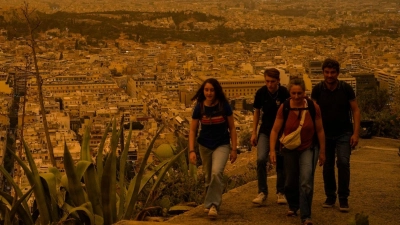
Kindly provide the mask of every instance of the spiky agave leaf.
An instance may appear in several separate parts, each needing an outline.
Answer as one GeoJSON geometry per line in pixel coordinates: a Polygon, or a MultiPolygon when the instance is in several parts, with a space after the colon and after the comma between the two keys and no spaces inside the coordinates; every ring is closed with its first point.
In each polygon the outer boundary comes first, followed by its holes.
{"type": "Polygon", "coordinates": [[[119,131],[116,130],[116,120],[114,119],[112,135],[111,140],[111,151],[106,161],[101,181],[102,193],[102,202],[104,221],[105,224],[111,224],[115,223],[117,219],[116,210],[116,151],[118,144],[119,137],[121,130],[119,131]]]}
{"type": "Polygon", "coordinates": [[[91,164],[85,169],[84,178],[86,191],[90,202],[92,203],[93,210],[95,215],[100,215],[98,216],[103,217],[103,213],[101,199],[101,194],[100,187],[97,176],[95,167],[93,163],[89,163],[91,164]]]}
{"type": "Polygon", "coordinates": [[[46,201],[50,203],[51,211],[53,215],[53,218],[57,221],[59,220],[58,211],[58,206],[56,201],[57,197],[57,190],[56,179],[53,173],[45,173],[41,174],[38,175],[40,175],[40,179],[42,183],[43,188],[46,193],[45,198],[46,196],[46,201]]]}
{"type": "Polygon", "coordinates": [[[61,178],[62,176],[60,172],[57,168],[53,167],[51,167],[48,169],[50,173],[54,174],[56,181],[56,185],[59,186],[61,182],[61,178]]]}
{"type": "Polygon", "coordinates": [[[42,224],[49,224],[56,219],[51,217],[55,214],[52,214],[51,209],[50,202],[46,201],[46,193],[41,182],[39,174],[31,153],[24,139],[22,141],[24,146],[26,158],[29,164],[29,168],[14,152],[10,151],[10,152],[18,163],[23,169],[26,175],[31,186],[34,187],[34,191],[35,199],[43,204],[38,204],[38,208],[40,215],[40,219],[42,224]]]}
{"type": "MultiPolygon", "coordinates": [[[[147,166],[145,170],[145,174],[143,174],[140,184],[138,195],[141,194],[141,193],[143,189],[158,172],[168,163],[167,159],[159,164],[154,168],[150,170],[146,170],[149,168],[149,165],[147,166]]],[[[129,186],[126,197],[127,199],[131,199],[133,194],[133,192],[136,182],[137,176],[135,176],[131,181],[129,185],[129,186]]],[[[122,211],[126,209],[122,208],[119,210],[122,211]]]]}
{"type": "Polygon", "coordinates": [[[63,224],[72,218],[77,219],[79,218],[79,215],[77,211],[72,211],[75,207],[71,205],[67,202],[64,202],[60,208],[61,208],[63,212],[65,212],[62,216],[59,221],[59,224],[63,224]]]}
{"type": "MultiPolygon", "coordinates": [[[[141,165],[139,171],[136,175],[137,177],[137,181],[141,181],[143,175],[145,171],[146,164],[152,150],[154,143],[164,128],[163,124],[152,140],[142,160],[141,165]]],[[[135,182],[133,191],[131,195],[132,196],[131,198],[127,198],[127,207],[125,208],[125,212],[123,218],[126,219],[130,219],[130,217],[129,213],[133,212],[135,204],[136,204],[138,197],[138,193],[140,186],[140,182],[135,182]]]]}
{"type": "Polygon", "coordinates": [[[110,121],[107,125],[106,129],[104,133],[100,142],[100,144],[98,150],[96,159],[96,163],[98,179],[99,183],[101,183],[101,180],[103,172],[103,151],[105,142],[108,135],[108,131],[112,123],[110,121]]]}
{"type": "Polygon", "coordinates": [[[69,213],[71,213],[78,212],[79,215],[79,212],[82,212],[89,218],[90,222],[90,224],[94,224],[94,214],[92,212],[92,206],[90,202],[87,202],[82,205],[74,208],[69,211],[69,213]]]}
{"type": "Polygon", "coordinates": [[[90,219],[89,224],[94,225],[103,225],[104,221],[102,217],[97,215],[92,214],[90,209],[93,208],[90,202],[88,202],[78,207],[74,207],[66,203],[62,206],[63,211],[68,212],[66,213],[65,213],[61,219],[60,218],[59,224],[64,224],[69,220],[71,219],[71,216],[77,218],[79,214],[83,213],[84,214],[90,219]]]}
{"type": "Polygon", "coordinates": [[[10,213],[8,208],[3,205],[2,207],[1,205],[1,208],[5,208],[4,210],[5,212],[4,225],[12,225],[11,219],[10,216],[9,212],[10,213]]]}
{"type": "Polygon", "coordinates": [[[0,203],[10,211],[12,207],[13,197],[7,193],[6,193],[2,191],[0,191],[0,203]]]}
{"type": "MultiPolygon", "coordinates": [[[[146,164],[145,170],[144,168],[145,173],[142,177],[141,184],[142,184],[139,189],[139,192],[137,193],[140,193],[143,186],[148,183],[148,181],[162,168],[152,168],[153,166],[152,164],[148,164],[147,166],[146,164]],[[148,173],[145,172],[147,171],[151,171],[152,175],[148,173]],[[149,176],[146,175],[149,174],[149,176]]],[[[130,182],[128,186],[128,190],[126,190],[126,198],[127,200],[132,198],[132,196],[136,181],[137,177],[136,175],[130,182]]],[[[124,208],[120,209],[124,211],[126,209],[128,202],[129,201],[125,201],[125,203],[124,208]]],[[[119,219],[122,219],[122,217],[119,217],[119,219]]]]}
{"type": "Polygon", "coordinates": [[[121,218],[123,211],[123,207],[125,203],[125,197],[126,191],[124,183],[125,179],[125,167],[129,150],[132,133],[132,124],[130,121],[130,125],[129,132],[127,138],[126,143],[122,152],[120,159],[119,181],[120,194],[119,197],[119,203],[118,218],[121,218]]]}
{"type": "Polygon", "coordinates": [[[90,148],[89,149],[90,138],[91,122],[88,122],[90,123],[86,126],[82,141],[82,145],[80,153],[80,156],[81,160],[86,161],[90,161],[91,163],[90,148]]]}
{"type": "MultiPolygon", "coordinates": [[[[0,191],[0,206],[3,206],[2,211],[5,211],[9,213],[15,206],[16,208],[17,213],[22,221],[24,221],[24,224],[28,224],[29,225],[34,224],[34,223],[31,216],[29,212],[26,212],[26,210],[20,204],[12,206],[13,198],[12,196],[4,192],[0,191]]],[[[25,201],[26,196],[25,198],[23,195],[24,199],[24,200],[21,201],[25,201]]]]}
{"type": "Polygon", "coordinates": [[[75,168],[73,159],[70,153],[66,144],[65,142],[64,144],[64,164],[66,175],[66,177],[68,181],[68,191],[73,202],[75,206],[83,205],[86,201],[84,192],[80,179],[77,175],[75,168]]]}
{"type": "MultiPolygon", "coordinates": [[[[6,170],[3,166],[0,165],[0,171],[7,180],[9,184],[11,184],[14,189],[14,190],[17,194],[19,198],[22,198],[23,194],[21,190],[18,185],[14,182],[14,180],[11,176],[6,170]]],[[[22,204],[27,213],[29,214],[30,212],[28,205],[26,201],[23,201],[22,204]]]]}
{"type": "Polygon", "coordinates": [[[69,191],[68,178],[66,174],[62,175],[61,179],[60,186],[66,189],[68,193],[69,191]]]}
{"type": "Polygon", "coordinates": [[[79,180],[81,180],[88,167],[92,165],[92,163],[88,161],[78,161],[76,165],[75,172],[76,170],[76,175],[79,180]]]}
{"type": "Polygon", "coordinates": [[[162,181],[167,172],[175,162],[179,160],[182,155],[184,155],[185,150],[183,150],[171,159],[168,160],[168,164],[166,164],[158,175],[157,179],[152,188],[148,196],[145,204],[143,205],[146,206],[149,202],[151,197],[162,181]]]}
{"type": "Polygon", "coordinates": [[[33,191],[33,188],[35,187],[31,187],[20,199],[18,199],[12,207],[11,211],[10,212],[10,218],[15,218],[16,216],[14,215],[18,214],[20,218],[24,221],[24,224],[34,224],[32,218],[29,214],[24,214],[26,213],[22,206],[21,207],[22,202],[26,202],[26,199],[30,197],[33,191]]]}

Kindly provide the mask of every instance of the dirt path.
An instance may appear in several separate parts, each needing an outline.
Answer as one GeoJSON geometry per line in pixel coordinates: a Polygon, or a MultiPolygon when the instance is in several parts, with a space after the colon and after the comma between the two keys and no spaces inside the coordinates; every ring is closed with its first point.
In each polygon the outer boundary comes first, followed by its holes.
{"type": "MultiPolygon", "coordinates": [[[[312,210],[312,215],[314,224],[323,225],[347,225],[354,218],[356,214],[362,212],[369,216],[369,224],[374,225],[395,225],[400,224],[400,158],[398,155],[398,149],[400,146],[400,140],[374,138],[372,139],[360,139],[360,143],[357,149],[352,153],[351,160],[351,182],[350,187],[351,193],[349,198],[350,212],[346,213],[339,212],[338,202],[334,208],[322,208],[322,204],[325,199],[323,188],[322,173],[322,168],[318,167],[316,171],[314,195],[312,210]]],[[[117,224],[156,224],[171,225],[175,224],[196,225],[227,224],[294,225],[300,225],[300,217],[290,218],[286,217],[287,205],[276,205],[275,187],[276,177],[272,176],[268,178],[269,192],[267,207],[255,207],[251,202],[257,193],[257,185],[256,181],[250,182],[223,195],[223,202],[217,220],[210,220],[203,211],[203,206],[199,206],[192,210],[172,218],[166,222],[158,223],[125,221],[117,224]]],[[[255,160],[254,153],[247,153],[250,155],[239,155],[239,163],[235,166],[231,165],[227,166],[228,173],[246,170],[238,165],[246,166],[249,161],[255,160]]]]}
{"type": "MultiPolygon", "coordinates": [[[[349,224],[350,220],[354,218],[356,213],[364,212],[369,218],[370,224],[384,224],[389,225],[396,224],[400,224],[400,158],[397,154],[397,150],[400,145],[400,141],[396,140],[375,138],[367,140],[360,140],[360,146],[352,153],[351,162],[351,194],[349,198],[350,212],[346,213],[339,212],[338,203],[335,208],[328,209],[322,208],[322,203],[326,199],[323,191],[322,168],[317,168],[315,180],[315,191],[312,208],[314,224],[329,225],[338,225],[349,224]]],[[[211,221],[208,219],[201,206],[171,219],[166,223],[173,224],[201,225],[214,224],[265,224],[281,225],[300,224],[300,218],[289,218],[285,216],[288,206],[275,204],[276,196],[272,194],[268,196],[268,203],[266,207],[255,207],[250,201],[255,197],[257,190],[257,184],[255,180],[249,183],[224,194],[221,209],[217,220],[211,221]]],[[[274,194],[276,177],[269,177],[268,182],[270,192],[274,194]]]]}

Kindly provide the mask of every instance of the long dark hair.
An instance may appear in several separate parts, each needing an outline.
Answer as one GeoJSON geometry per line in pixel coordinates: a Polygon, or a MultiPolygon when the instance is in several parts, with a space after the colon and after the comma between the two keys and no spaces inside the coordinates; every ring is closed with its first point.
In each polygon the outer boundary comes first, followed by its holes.
{"type": "Polygon", "coordinates": [[[206,98],[204,94],[204,88],[207,83],[211,84],[214,87],[215,97],[214,101],[218,100],[220,104],[221,103],[228,103],[228,101],[222,89],[222,87],[216,78],[210,78],[206,80],[205,80],[198,90],[194,96],[191,100],[193,101],[196,100],[198,104],[199,103],[203,102],[206,98]]]}

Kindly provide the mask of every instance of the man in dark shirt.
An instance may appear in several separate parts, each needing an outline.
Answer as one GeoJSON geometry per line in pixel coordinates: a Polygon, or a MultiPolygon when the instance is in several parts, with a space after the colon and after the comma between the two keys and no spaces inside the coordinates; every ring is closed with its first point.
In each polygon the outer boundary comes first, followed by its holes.
{"type": "Polygon", "coordinates": [[[340,68],[339,62],[332,59],[326,59],[322,66],[324,81],[318,84],[313,88],[311,96],[314,101],[320,106],[326,139],[326,159],[323,170],[324,187],[327,198],[322,207],[329,208],[334,206],[338,195],[339,199],[340,211],[345,212],[349,211],[348,197],[350,193],[349,187],[350,181],[350,162],[351,148],[353,148],[358,144],[360,124],[360,112],[354,91],[350,85],[343,81],[338,80],[340,68]],[[335,170],[335,153],[337,158],[338,178],[338,189],[336,185],[335,170]]]}
{"type": "MultiPolygon", "coordinates": [[[[258,188],[258,195],[252,202],[258,205],[262,205],[266,203],[268,193],[266,164],[269,157],[269,141],[270,135],[276,116],[279,107],[286,99],[290,97],[288,90],[284,87],[280,86],[280,72],[274,68],[264,70],[264,76],[266,85],[260,88],[256,93],[254,102],[253,129],[251,140],[252,145],[257,147],[257,166],[258,188]],[[257,136],[257,129],[260,117],[261,109],[263,113],[261,125],[257,136]]],[[[283,164],[283,156],[277,154],[276,170],[277,174],[277,182],[276,186],[277,192],[277,204],[286,204],[287,202],[284,193],[285,178],[283,164]]]]}

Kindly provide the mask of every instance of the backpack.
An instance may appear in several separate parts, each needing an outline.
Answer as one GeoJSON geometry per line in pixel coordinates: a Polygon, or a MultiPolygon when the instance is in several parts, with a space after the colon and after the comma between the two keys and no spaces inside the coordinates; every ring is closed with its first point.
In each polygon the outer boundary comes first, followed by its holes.
{"type": "MultiPolygon", "coordinates": [[[[298,109],[308,110],[313,121],[314,127],[314,135],[313,140],[314,138],[314,146],[318,146],[319,141],[318,139],[315,122],[316,112],[315,106],[313,100],[309,99],[310,98],[305,98],[307,102],[308,106],[307,108],[300,108],[298,109]]],[[[287,119],[289,114],[289,110],[291,110],[290,105],[290,98],[283,103],[283,112],[284,120],[279,136],[282,136],[287,119]]],[[[315,148],[313,146],[313,154],[312,158],[313,160],[313,164],[311,165],[315,165],[317,163],[315,162],[314,164],[315,155],[314,157],[315,152],[315,148]]],[[[315,172],[315,167],[313,166],[312,172],[312,176],[314,176],[315,172]]]]}
{"type": "MultiPolygon", "coordinates": [[[[307,98],[305,98],[307,102],[308,106],[307,108],[297,108],[295,109],[308,110],[312,119],[314,126],[314,132],[315,130],[314,137],[314,141],[317,141],[314,143],[318,143],[318,139],[316,133],[315,119],[316,115],[316,111],[314,103],[311,99],[307,98]]],[[[280,131],[279,136],[282,136],[290,110],[294,110],[291,108],[290,107],[290,98],[283,103],[283,119],[284,119],[282,127],[280,131]]]]}

